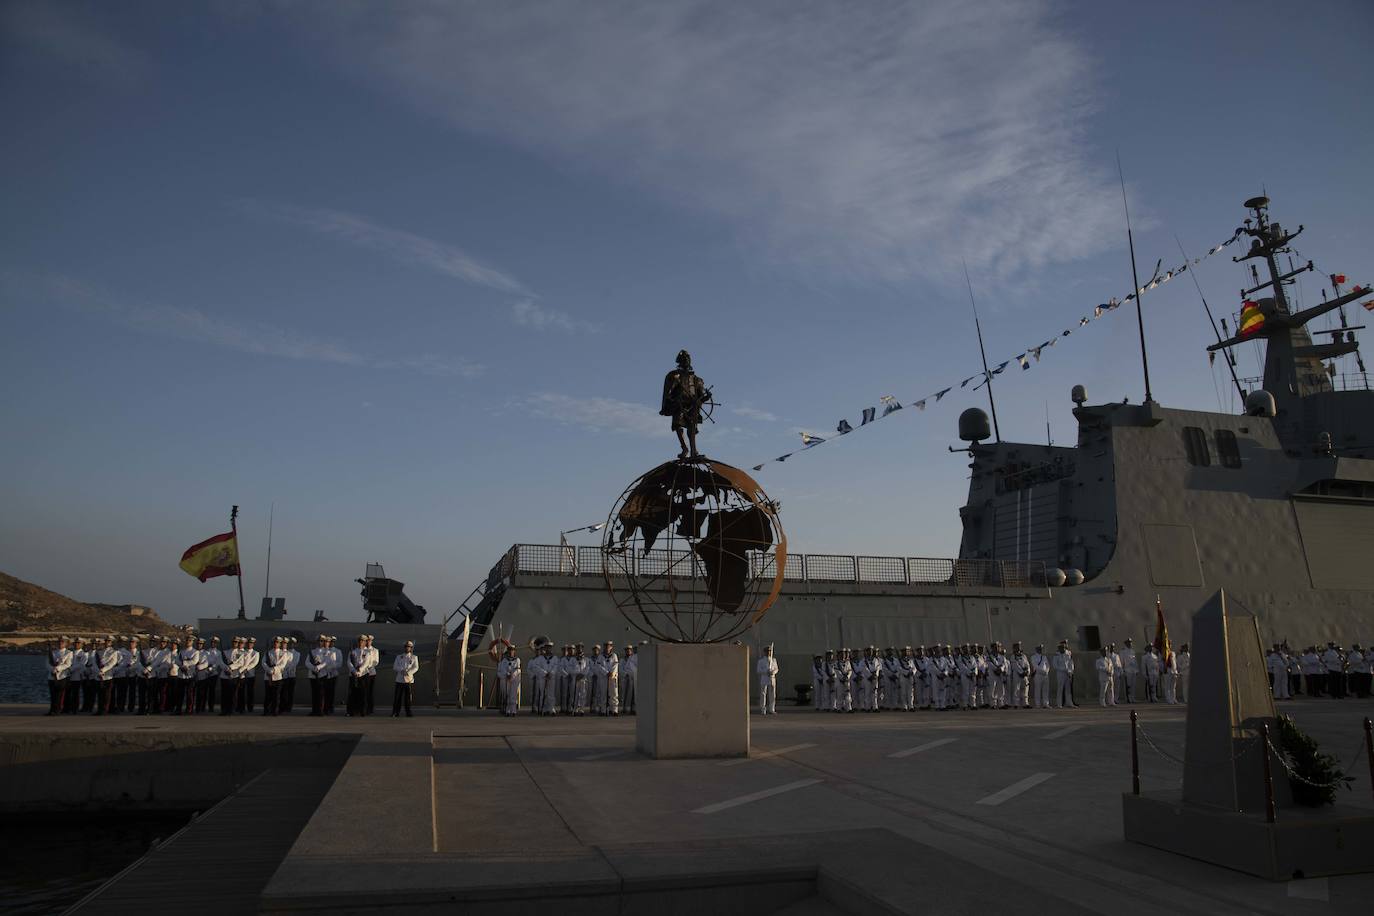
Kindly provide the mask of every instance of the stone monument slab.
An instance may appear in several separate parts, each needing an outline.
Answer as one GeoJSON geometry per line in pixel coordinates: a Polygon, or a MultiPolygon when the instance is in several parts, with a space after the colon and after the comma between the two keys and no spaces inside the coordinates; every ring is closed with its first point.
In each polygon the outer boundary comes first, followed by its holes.
{"type": "Polygon", "coordinates": [[[641,752],[653,758],[743,757],[749,754],[749,659],[747,646],[727,643],[656,643],[645,646],[639,654],[636,747],[641,752]]]}

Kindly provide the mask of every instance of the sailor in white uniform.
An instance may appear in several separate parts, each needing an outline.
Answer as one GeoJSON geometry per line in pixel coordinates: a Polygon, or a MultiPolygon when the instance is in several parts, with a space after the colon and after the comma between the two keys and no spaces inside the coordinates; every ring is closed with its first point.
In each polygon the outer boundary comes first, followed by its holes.
{"type": "Polygon", "coordinates": [[[1113,658],[1106,646],[1099,650],[1100,656],[1095,663],[1099,681],[1099,692],[1100,704],[1104,707],[1116,704],[1112,696],[1116,671],[1113,658]]]}
{"type": "Polygon", "coordinates": [[[1045,654],[1043,645],[1037,645],[1034,653],[1030,656],[1031,674],[1032,680],[1031,685],[1034,698],[1034,704],[1036,708],[1048,708],[1050,704],[1049,698],[1050,684],[1051,658],[1045,654]]]}
{"type": "Polygon", "coordinates": [[[1177,653],[1171,652],[1167,658],[1162,661],[1161,683],[1163,688],[1163,698],[1165,703],[1172,705],[1177,704],[1177,695],[1178,673],[1177,663],[1178,659],[1177,653]]]}
{"type": "Polygon", "coordinates": [[[346,713],[349,717],[366,715],[365,672],[370,659],[370,652],[366,649],[366,636],[360,635],[356,640],[355,646],[349,651],[347,661],[348,685],[347,708],[346,713]]]}
{"type": "Polygon", "coordinates": [[[197,649],[193,638],[188,635],[184,646],[177,655],[177,673],[174,681],[175,701],[173,705],[173,714],[193,714],[195,710],[195,681],[196,671],[200,664],[200,653],[197,649]]]}
{"type": "Polygon", "coordinates": [[[373,645],[374,635],[369,634],[365,637],[366,641],[367,660],[364,675],[364,680],[366,711],[368,715],[373,714],[375,706],[375,686],[380,660],[380,651],[373,645]]]}
{"type": "Polygon", "coordinates": [[[502,678],[505,685],[505,697],[504,714],[509,717],[517,714],[520,700],[521,678],[521,663],[518,657],[514,646],[507,646],[506,655],[502,662],[504,669],[498,668],[498,677],[502,678]]]}
{"type": "Polygon", "coordinates": [[[50,703],[50,707],[46,715],[53,716],[62,712],[73,659],[73,654],[69,647],[67,638],[63,636],[58,639],[56,649],[49,645],[46,662],[50,703]]]}
{"type": "Polygon", "coordinates": [[[1012,654],[1008,662],[1009,669],[1010,705],[1014,708],[1029,708],[1029,690],[1031,682],[1031,660],[1023,653],[1021,642],[1014,642],[1012,654]]]}
{"type": "Polygon", "coordinates": [[[1150,703],[1160,702],[1160,677],[1162,670],[1162,661],[1154,645],[1152,643],[1139,659],[1140,673],[1144,676],[1146,688],[1146,700],[1150,703]]]}
{"type": "Polygon", "coordinates": [[[613,642],[607,641],[604,645],[602,655],[602,669],[605,681],[604,690],[605,694],[604,713],[617,718],[620,708],[620,690],[619,677],[620,663],[619,658],[615,651],[613,642]]]}
{"type": "Polygon", "coordinates": [[[406,641],[402,654],[398,654],[393,664],[395,676],[392,717],[399,717],[403,705],[406,717],[411,717],[414,679],[419,667],[419,659],[414,655],[414,642],[406,641]]]}
{"type": "Polygon", "coordinates": [[[1183,643],[1175,655],[1178,674],[1177,684],[1178,688],[1178,702],[1185,704],[1188,702],[1189,689],[1189,679],[1191,663],[1191,656],[1188,643],[1183,643]]]}
{"type": "Polygon", "coordinates": [[[279,711],[281,702],[281,690],[286,665],[290,658],[285,650],[283,637],[275,637],[263,661],[264,679],[264,698],[262,716],[277,716],[279,711]]]}
{"type": "Polygon", "coordinates": [[[573,716],[582,716],[586,713],[590,684],[590,660],[585,656],[582,644],[576,644],[569,668],[570,675],[572,680],[571,705],[573,716]]]}
{"type": "Polygon", "coordinates": [[[624,657],[620,664],[621,692],[621,711],[628,715],[634,715],[636,710],[637,672],[639,660],[634,645],[627,645],[624,650],[624,657]]]}
{"type": "Polygon", "coordinates": [[[834,711],[839,712],[854,712],[853,684],[854,674],[854,666],[851,657],[851,649],[840,649],[833,669],[835,686],[834,691],[834,711]]]}
{"type": "Polygon", "coordinates": [[[765,645],[763,653],[756,664],[756,673],[758,678],[760,714],[765,715],[776,713],[776,681],[779,668],[777,661],[773,656],[773,645],[765,645]]]}
{"type": "Polygon", "coordinates": [[[1055,706],[1059,708],[1072,708],[1076,705],[1073,700],[1072,691],[1072,680],[1075,669],[1072,653],[1068,650],[1066,641],[1061,641],[1050,661],[1056,676],[1055,700],[1055,706]]]}
{"type": "Polygon", "coordinates": [[[301,653],[297,650],[297,637],[288,637],[285,644],[285,650],[289,656],[285,666],[280,701],[279,712],[291,712],[294,705],[294,696],[301,657],[301,653]]]}
{"type": "Polygon", "coordinates": [[[1119,659],[1113,659],[1117,663],[1117,681],[1124,681],[1123,688],[1120,692],[1125,702],[1134,703],[1138,700],[1136,689],[1136,679],[1140,670],[1138,660],[1132,645],[1132,639],[1128,637],[1123,642],[1123,646],[1119,653],[1119,659]]]}
{"type": "Polygon", "coordinates": [[[590,657],[588,661],[588,684],[591,712],[596,715],[604,715],[605,679],[605,673],[600,644],[593,644],[590,657]]]}
{"type": "Polygon", "coordinates": [[[531,659],[528,666],[531,684],[531,712],[536,715],[544,715],[544,708],[545,698],[549,688],[550,669],[545,654],[546,646],[540,646],[531,659]]]}

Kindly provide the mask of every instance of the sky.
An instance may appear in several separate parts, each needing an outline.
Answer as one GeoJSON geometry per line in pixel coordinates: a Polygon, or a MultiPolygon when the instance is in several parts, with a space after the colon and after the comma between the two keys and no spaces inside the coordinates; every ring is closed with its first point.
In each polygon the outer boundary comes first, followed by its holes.
{"type": "MultiPolygon", "coordinates": [[[[1117,160],[1120,155],[1142,275],[1231,237],[1248,197],[1267,191],[1278,222],[1305,225],[1298,256],[1364,284],[1374,279],[1369,237],[1373,4],[1341,3],[792,2],[159,2],[0,2],[0,570],[85,601],[146,604],[177,623],[237,612],[233,580],[195,581],[176,566],[185,547],[224,530],[237,503],[249,615],[265,591],[268,518],[274,518],[270,593],[286,597],[289,618],[361,619],[356,577],[377,561],[435,616],[457,606],[512,543],[557,543],[560,531],[600,522],[629,481],[677,452],[657,403],[664,374],[684,347],[721,404],[700,440],[707,455],[745,468],[790,451],[891,394],[908,409],[755,475],[778,500],[792,551],[945,557],[957,553],[968,460],[951,452],[959,411],[986,403],[971,385],[918,412],[908,405],[978,371],[967,271],[993,364],[1054,336],[1132,285],[1117,160]]],[[[1091,403],[1144,397],[1134,311],[1120,308],[995,383],[1004,439],[1074,441],[1069,387],[1084,383],[1091,403]]],[[[1142,302],[1155,398],[1167,406],[1233,411],[1222,368],[1205,359],[1211,331],[1191,281],[1148,292],[1142,302]]],[[[1234,316],[1245,275],[1225,251],[1195,271],[1214,312],[1234,316]]],[[[1319,302],[1321,279],[1307,276],[1297,296],[1319,302]]],[[[1258,353],[1241,352],[1241,375],[1258,375],[1258,353]]]]}

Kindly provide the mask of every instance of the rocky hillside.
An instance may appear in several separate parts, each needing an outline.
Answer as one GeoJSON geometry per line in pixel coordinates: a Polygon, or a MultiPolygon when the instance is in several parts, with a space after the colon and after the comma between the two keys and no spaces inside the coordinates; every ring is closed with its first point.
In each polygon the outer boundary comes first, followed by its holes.
{"type": "Polygon", "coordinates": [[[16,642],[9,634],[24,633],[105,633],[122,634],[137,633],[170,634],[176,629],[150,609],[137,606],[83,603],[0,572],[0,640],[16,642]]]}

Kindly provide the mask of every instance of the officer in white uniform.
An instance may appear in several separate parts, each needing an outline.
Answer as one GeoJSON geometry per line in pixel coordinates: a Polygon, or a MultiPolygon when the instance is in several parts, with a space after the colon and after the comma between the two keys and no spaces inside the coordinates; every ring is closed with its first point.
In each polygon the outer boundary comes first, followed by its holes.
{"type": "Polygon", "coordinates": [[[901,708],[901,691],[900,687],[902,668],[894,647],[888,646],[885,651],[884,656],[881,660],[881,678],[882,692],[880,696],[880,708],[890,710],[901,708]]]}
{"type": "Polygon", "coordinates": [[[1061,641],[1056,652],[1051,659],[1051,664],[1054,670],[1056,679],[1055,700],[1055,706],[1059,708],[1072,708],[1076,705],[1073,700],[1072,691],[1072,680],[1075,669],[1073,658],[1067,647],[1066,641],[1061,641]]]}
{"type": "Polygon", "coordinates": [[[63,636],[58,639],[57,648],[49,646],[46,663],[50,701],[48,716],[58,715],[62,712],[74,654],[68,647],[67,637],[63,636]]]}
{"type": "Polygon", "coordinates": [[[758,677],[760,714],[765,715],[775,713],[776,695],[776,680],[779,668],[776,660],[773,656],[773,647],[770,643],[764,647],[764,653],[760,657],[756,665],[756,672],[758,677]]]}
{"type": "Polygon", "coordinates": [[[565,644],[557,661],[556,674],[557,692],[556,709],[561,714],[573,714],[573,648],[571,644],[565,644]]]}
{"type": "Polygon", "coordinates": [[[514,646],[508,646],[505,657],[498,667],[498,677],[502,678],[505,688],[504,716],[513,716],[517,714],[520,700],[521,678],[521,665],[514,646]]]}
{"type": "Polygon", "coordinates": [[[173,707],[174,714],[193,714],[195,710],[195,675],[200,663],[200,654],[195,645],[195,639],[187,635],[184,648],[177,654],[177,672],[174,685],[176,695],[173,707]]]}
{"type": "Polygon", "coordinates": [[[332,653],[328,647],[329,643],[326,635],[320,634],[315,648],[311,649],[307,656],[306,667],[311,689],[311,716],[322,716],[324,712],[324,685],[332,659],[332,653]]]}
{"type": "Polygon", "coordinates": [[[412,717],[412,704],[414,679],[419,667],[419,661],[415,655],[413,642],[407,641],[404,646],[404,651],[396,657],[393,666],[395,677],[392,717],[399,717],[403,705],[406,717],[412,717]]]}
{"type": "Polygon", "coordinates": [[[261,653],[256,648],[256,638],[251,636],[246,639],[240,663],[240,679],[239,692],[240,712],[247,713],[253,712],[256,699],[256,689],[258,670],[261,660],[261,653]]]}
{"type": "Polygon", "coordinates": [[[1351,690],[1360,698],[1368,698],[1370,693],[1371,669],[1372,656],[1374,652],[1365,650],[1357,643],[1352,643],[1352,648],[1347,655],[1347,663],[1350,669],[1351,690]]]}
{"type": "Polygon", "coordinates": [[[98,657],[100,687],[97,714],[116,713],[121,711],[115,708],[115,677],[121,661],[120,650],[116,644],[116,639],[112,634],[104,645],[98,657]]]}
{"type": "Polygon", "coordinates": [[[1325,670],[1325,686],[1331,698],[1344,698],[1346,694],[1344,682],[1344,660],[1342,652],[1333,642],[1329,642],[1326,651],[1321,654],[1321,660],[1325,670]]]}
{"type": "Polygon", "coordinates": [[[825,656],[817,653],[813,658],[813,664],[811,672],[812,680],[812,688],[813,710],[819,712],[827,708],[825,692],[826,682],[826,667],[825,656]]]}
{"type": "Polygon", "coordinates": [[[624,650],[624,657],[620,664],[621,694],[621,711],[629,715],[634,715],[636,711],[636,701],[638,654],[633,645],[627,645],[624,650]]]}
{"type": "Polygon", "coordinates": [[[972,650],[968,645],[960,646],[960,652],[955,661],[960,689],[959,703],[965,709],[976,709],[976,690],[977,664],[972,655],[972,650]]]}
{"type": "Polygon", "coordinates": [[[1107,646],[1099,649],[1100,655],[1095,664],[1099,680],[1099,692],[1100,704],[1104,707],[1115,705],[1115,701],[1112,697],[1115,677],[1115,669],[1112,654],[1108,652],[1107,646]]]}
{"type": "Polygon", "coordinates": [[[196,668],[194,673],[193,696],[193,712],[202,713],[208,711],[209,697],[209,685],[213,683],[215,668],[215,657],[218,653],[212,653],[204,638],[197,638],[195,645],[198,654],[196,668]]]}
{"type": "Polygon", "coordinates": [[[221,694],[219,715],[228,716],[234,713],[237,707],[238,661],[241,651],[241,638],[236,636],[231,639],[231,648],[220,650],[221,659],[218,668],[219,685],[221,694]]]}
{"type": "Polygon", "coordinates": [[[899,662],[899,692],[898,707],[906,711],[912,711],[916,708],[919,696],[919,683],[920,679],[913,649],[908,646],[903,649],[899,662]]]}
{"type": "Polygon", "coordinates": [[[365,636],[366,642],[367,660],[364,678],[366,710],[368,715],[372,715],[375,707],[375,686],[380,660],[380,651],[373,646],[374,639],[373,635],[369,634],[365,636]]]}

